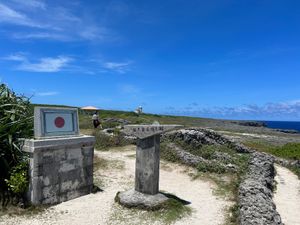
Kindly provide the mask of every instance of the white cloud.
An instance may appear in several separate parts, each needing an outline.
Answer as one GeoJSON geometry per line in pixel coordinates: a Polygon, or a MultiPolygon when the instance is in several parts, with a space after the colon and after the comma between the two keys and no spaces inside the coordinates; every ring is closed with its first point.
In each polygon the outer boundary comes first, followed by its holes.
{"type": "Polygon", "coordinates": [[[22,7],[24,7],[36,9],[36,8],[39,9],[46,9],[46,3],[44,1],[40,0],[13,0],[11,1],[17,4],[22,7]]]}
{"type": "Polygon", "coordinates": [[[122,73],[122,74],[128,72],[130,68],[130,65],[133,63],[130,61],[126,61],[128,62],[107,62],[103,63],[103,66],[104,68],[115,72],[122,73]]]}
{"type": "Polygon", "coordinates": [[[65,68],[73,59],[67,56],[59,56],[54,58],[52,57],[45,57],[38,60],[34,63],[30,62],[27,57],[24,54],[19,53],[13,54],[12,54],[6,57],[4,57],[1,59],[12,61],[16,61],[21,63],[15,68],[18,70],[32,72],[58,72],[65,68]]]}
{"type": "Polygon", "coordinates": [[[268,103],[260,106],[256,105],[248,105],[233,107],[218,107],[202,108],[199,104],[199,107],[172,108],[167,108],[167,113],[181,115],[186,115],[199,116],[219,118],[244,119],[278,119],[285,120],[296,119],[300,119],[300,100],[295,100],[291,101],[274,103],[268,103]]]}
{"type": "Polygon", "coordinates": [[[8,56],[2,58],[2,59],[12,61],[20,61],[22,62],[27,61],[27,58],[26,58],[24,53],[14,53],[16,54],[12,54],[8,56]]]}
{"type": "Polygon", "coordinates": [[[31,33],[13,33],[12,36],[13,38],[18,39],[42,39],[64,41],[68,41],[72,40],[71,38],[66,35],[57,33],[45,32],[33,32],[31,33]]]}
{"type": "Polygon", "coordinates": [[[95,23],[94,20],[90,14],[85,14],[81,16],[78,12],[82,12],[82,5],[78,5],[65,2],[57,6],[49,3],[49,5],[42,1],[32,0],[9,0],[4,4],[0,2],[0,23],[4,24],[25,26],[22,31],[14,29],[6,30],[2,29],[11,37],[17,39],[34,39],[64,41],[80,41],[84,40],[93,41],[97,40],[104,41],[111,41],[115,39],[111,33],[103,24],[95,23]]]}
{"type": "Polygon", "coordinates": [[[60,93],[55,91],[51,91],[49,92],[41,92],[35,94],[38,96],[42,96],[40,97],[47,96],[52,96],[57,95],[60,93]]]}
{"type": "Polygon", "coordinates": [[[37,63],[31,63],[27,62],[23,63],[16,68],[19,70],[33,72],[58,72],[64,68],[72,59],[68,57],[62,56],[60,56],[56,58],[41,58],[39,62],[37,63]]]}
{"type": "Polygon", "coordinates": [[[0,3],[0,23],[6,23],[19,25],[33,27],[40,27],[40,25],[29,18],[26,15],[16,11],[13,9],[5,5],[0,3]]]}

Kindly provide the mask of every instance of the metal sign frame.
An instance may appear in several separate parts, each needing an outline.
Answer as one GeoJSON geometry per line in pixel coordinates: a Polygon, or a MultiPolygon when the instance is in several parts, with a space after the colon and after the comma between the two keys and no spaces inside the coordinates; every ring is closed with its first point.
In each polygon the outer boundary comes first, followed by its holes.
{"type": "Polygon", "coordinates": [[[59,137],[68,136],[78,136],[79,134],[78,110],[77,108],[72,108],[50,107],[35,107],[34,112],[34,132],[35,138],[59,137]],[[64,129],[63,131],[59,131],[59,129],[55,131],[51,131],[47,124],[46,117],[52,114],[65,115],[66,117],[66,115],[71,118],[71,125],[69,124],[70,129],[64,129]]]}

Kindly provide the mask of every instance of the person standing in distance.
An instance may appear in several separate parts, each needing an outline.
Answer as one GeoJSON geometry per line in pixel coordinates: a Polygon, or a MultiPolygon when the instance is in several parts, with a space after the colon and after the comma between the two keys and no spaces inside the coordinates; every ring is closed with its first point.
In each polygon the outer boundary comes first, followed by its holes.
{"type": "Polygon", "coordinates": [[[99,115],[98,117],[97,112],[96,110],[92,117],[92,121],[93,121],[94,128],[97,128],[100,124],[99,119],[99,115]]]}

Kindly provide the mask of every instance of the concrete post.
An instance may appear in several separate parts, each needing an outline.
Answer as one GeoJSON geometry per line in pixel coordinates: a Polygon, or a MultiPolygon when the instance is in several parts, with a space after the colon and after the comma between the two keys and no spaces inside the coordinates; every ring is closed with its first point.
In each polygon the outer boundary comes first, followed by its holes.
{"type": "Polygon", "coordinates": [[[124,126],[124,133],[128,135],[132,135],[137,137],[136,160],[135,183],[135,188],[127,191],[122,192],[118,192],[115,199],[122,205],[130,208],[135,207],[154,210],[159,209],[162,204],[168,200],[168,197],[161,193],[159,193],[159,174],[160,152],[160,135],[165,132],[181,127],[180,125],[165,125],[153,124],[151,125],[128,125],[124,126]]]}
{"type": "Polygon", "coordinates": [[[158,193],[159,189],[159,173],[160,151],[160,134],[152,136],[142,139],[138,139],[137,143],[136,156],[136,161],[135,182],[135,190],[142,193],[154,195],[158,193]]]}

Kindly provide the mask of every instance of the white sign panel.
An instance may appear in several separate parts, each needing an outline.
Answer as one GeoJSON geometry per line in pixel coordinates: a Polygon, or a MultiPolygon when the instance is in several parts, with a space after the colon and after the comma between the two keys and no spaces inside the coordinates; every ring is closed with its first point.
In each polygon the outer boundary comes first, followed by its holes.
{"type": "Polygon", "coordinates": [[[78,113],[76,108],[67,108],[45,107],[35,107],[34,118],[34,132],[36,138],[40,138],[52,136],[78,135],[79,135],[78,118],[78,113]]]}
{"type": "Polygon", "coordinates": [[[45,116],[45,131],[46,133],[55,132],[71,132],[74,130],[73,125],[73,115],[70,113],[47,113],[46,111],[45,116]]]}

